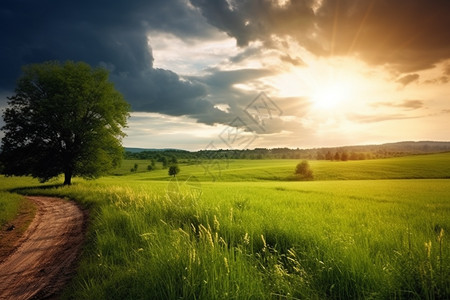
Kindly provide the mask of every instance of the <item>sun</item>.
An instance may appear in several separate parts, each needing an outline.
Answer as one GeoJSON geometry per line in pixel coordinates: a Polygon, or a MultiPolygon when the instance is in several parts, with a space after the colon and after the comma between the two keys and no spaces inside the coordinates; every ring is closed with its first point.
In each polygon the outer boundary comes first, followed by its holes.
{"type": "Polygon", "coordinates": [[[348,84],[344,82],[333,82],[329,83],[324,83],[314,88],[311,93],[310,98],[313,107],[319,109],[328,110],[335,109],[345,102],[351,95],[350,89],[348,84]]]}
{"type": "Polygon", "coordinates": [[[332,59],[324,59],[310,58],[307,62],[307,66],[294,67],[290,66],[283,69],[275,75],[267,77],[262,80],[263,86],[273,87],[273,94],[279,97],[284,98],[299,99],[299,111],[303,111],[307,110],[312,114],[316,114],[321,116],[330,115],[345,115],[350,111],[366,109],[365,103],[376,96],[371,93],[379,82],[372,79],[376,71],[366,72],[361,72],[361,70],[366,70],[366,66],[357,60],[348,58],[332,59]]]}

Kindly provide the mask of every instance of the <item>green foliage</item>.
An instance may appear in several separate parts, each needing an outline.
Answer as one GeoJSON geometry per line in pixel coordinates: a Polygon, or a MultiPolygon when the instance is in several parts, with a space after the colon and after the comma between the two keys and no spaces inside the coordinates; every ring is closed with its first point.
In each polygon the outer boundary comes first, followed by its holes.
{"type": "Polygon", "coordinates": [[[156,168],[156,163],[155,159],[151,159],[151,163],[147,166],[147,170],[150,171],[155,170],[156,168]]]}
{"type": "Polygon", "coordinates": [[[169,161],[167,157],[166,156],[162,156],[160,159],[160,161],[162,162],[162,166],[165,170],[168,166],[169,164],[169,161]]]}
{"type": "Polygon", "coordinates": [[[313,179],[313,172],[309,165],[308,161],[304,160],[300,163],[296,165],[295,174],[299,176],[300,179],[310,180],[313,179]]]}
{"type": "Polygon", "coordinates": [[[44,182],[63,173],[65,174],[65,184],[70,184],[72,176],[81,176],[87,178],[96,178],[119,164],[123,154],[121,139],[124,135],[122,129],[126,124],[129,107],[121,95],[108,80],[108,72],[102,68],[94,69],[84,63],[67,62],[63,64],[56,62],[41,63],[23,67],[23,75],[18,81],[14,96],[9,97],[8,107],[3,114],[5,124],[3,128],[5,135],[2,140],[2,151],[0,159],[4,165],[4,175],[32,175],[44,182]]]}
{"type": "Polygon", "coordinates": [[[174,155],[172,155],[168,160],[170,164],[177,164],[178,162],[178,160],[176,156],[174,155]]]}
{"type": "Polygon", "coordinates": [[[169,167],[168,174],[170,176],[171,176],[175,177],[180,171],[180,169],[178,165],[172,165],[169,167]]]}
{"type": "Polygon", "coordinates": [[[275,148],[269,149],[265,148],[245,149],[241,150],[231,149],[210,150],[190,151],[171,149],[147,150],[136,152],[137,149],[129,148],[125,155],[125,159],[157,159],[162,156],[175,156],[178,160],[182,159],[199,160],[215,158],[213,159],[306,159],[329,160],[360,160],[376,158],[384,158],[405,156],[419,154],[450,152],[450,142],[439,142],[423,141],[421,142],[402,142],[378,145],[350,146],[333,148],[303,149],[275,148]]]}
{"type": "Polygon", "coordinates": [[[130,172],[137,172],[138,168],[138,166],[139,166],[136,162],[133,167],[133,168],[130,169],[130,172]]]}

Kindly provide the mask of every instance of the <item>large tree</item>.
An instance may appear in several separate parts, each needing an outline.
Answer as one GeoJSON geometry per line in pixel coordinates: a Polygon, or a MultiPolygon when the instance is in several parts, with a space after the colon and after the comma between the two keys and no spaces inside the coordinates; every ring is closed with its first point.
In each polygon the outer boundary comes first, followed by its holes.
{"type": "Polygon", "coordinates": [[[96,178],[120,163],[123,155],[121,140],[125,135],[123,131],[129,115],[129,105],[108,79],[108,72],[102,68],[92,68],[86,63],[64,62],[45,62],[47,63],[28,65],[23,68],[23,75],[19,78],[14,95],[8,98],[8,106],[3,114],[5,124],[0,157],[5,175],[30,175],[44,182],[61,174],[65,175],[64,184],[71,184],[72,177],[96,178]]]}

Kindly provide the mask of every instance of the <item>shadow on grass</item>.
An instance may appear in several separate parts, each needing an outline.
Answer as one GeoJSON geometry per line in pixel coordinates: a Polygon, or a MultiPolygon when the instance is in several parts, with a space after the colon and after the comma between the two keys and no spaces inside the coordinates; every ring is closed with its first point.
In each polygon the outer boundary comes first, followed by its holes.
{"type": "Polygon", "coordinates": [[[67,185],[59,184],[47,184],[49,185],[35,186],[31,186],[19,187],[6,190],[11,193],[15,193],[23,195],[31,195],[31,194],[28,192],[33,191],[33,195],[36,195],[36,191],[42,190],[43,191],[51,189],[56,189],[61,188],[66,186],[67,185]]]}

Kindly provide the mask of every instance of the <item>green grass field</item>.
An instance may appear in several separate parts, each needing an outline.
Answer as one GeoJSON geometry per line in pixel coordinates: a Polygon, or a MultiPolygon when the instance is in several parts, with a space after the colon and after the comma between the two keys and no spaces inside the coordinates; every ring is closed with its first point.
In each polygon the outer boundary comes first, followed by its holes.
{"type": "MultiPolygon", "coordinates": [[[[218,161],[219,165],[180,165],[181,173],[177,180],[171,179],[165,170],[145,171],[148,162],[128,161],[115,173],[125,175],[105,177],[94,181],[76,180],[73,186],[43,189],[29,188],[21,193],[55,195],[73,199],[90,209],[91,221],[79,271],[64,295],[68,298],[81,299],[356,299],[450,299],[450,157],[448,153],[377,160],[342,162],[310,161],[316,181],[293,181],[292,173],[298,160],[254,160],[218,161]],[[139,164],[138,171],[132,174],[128,171],[135,163],[139,164]]],[[[38,185],[29,179],[1,178],[8,188],[1,188],[5,195],[9,188],[38,185]]]]}
{"type": "MultiPolygon", "coordinates": [[[[405,179],[438,178],[450,178],[450,152],[441,154],[421,155],[372,160],[338,162],[322,161],[309,161],[314,173],[315,180],[349,180],[372,179],[405,179]]],[[[201,181],[259,181],[263,180],[280,181],[290,181],[294,180],[293,172],[299,160],[281,159],[277,160],[234,160],[204,161],[199,164],[193,165],[181,164],[181,175],[194,176],[201,181]]],[[[141,160],[126,160],[121,167],[113,171],[113,175],[130,175],[130,169],[137,163],[139,167],[135,175],[141,180],[167,180],[167,170],[162,168],[158,162],[157,170],[148,172],[147,167],[151,161],[141,160]]]]}

